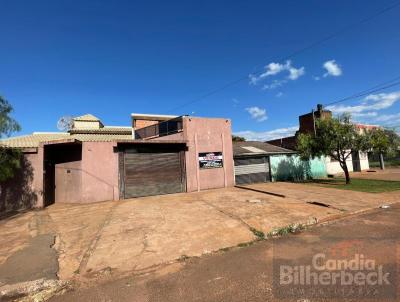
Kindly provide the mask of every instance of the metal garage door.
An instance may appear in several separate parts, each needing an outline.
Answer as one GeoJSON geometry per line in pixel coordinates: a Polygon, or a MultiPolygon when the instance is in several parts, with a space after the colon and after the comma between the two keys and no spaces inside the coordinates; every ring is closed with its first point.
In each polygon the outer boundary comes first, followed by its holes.
{"type": "Polygon", "coordinates": [[[235,170],[235,184],[247,184],[261,182],[266,182],[270,181],[269,157],[263,156],[262,157],[234,158],[235,170]]]}
{"type": "Polygon", "coordinates": [[[123,194],[124,198],[128,198],[154,195],[175,193],[184,191],[183,159],[182,152],[154,153],[138,153],[126,151],[124,154],[124,176],[124,189],[123,194]]]}

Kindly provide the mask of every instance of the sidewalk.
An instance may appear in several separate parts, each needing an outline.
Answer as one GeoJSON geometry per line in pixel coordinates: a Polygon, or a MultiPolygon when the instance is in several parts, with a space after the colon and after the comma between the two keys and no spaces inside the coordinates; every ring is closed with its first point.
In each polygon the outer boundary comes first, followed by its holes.
{"type": "Polygon", "coordinates": [[[172,262],[188,256],[198,256],[257,239],[254,231],[260,231],[266,234],[276,228],[283,227],[293,223],[313,223],[339,217],[350,213],[378,207],[383,204],[399,201],[399,192],[376,194],[355,192],[307,185],[286,183],[268,183],[250,186],[246,189],[232,188],[213,190],[196,193],[166,195],[119,201],[79,205],[73,204],[56,204],[43,210],[30,212],[0,221],[0,269],[12,255],[19,251],[30,248],[30,240],[39,235],[53,234],[55,238],[54,248],[57,254],[59,268],[58,277],[63,280],[88,280],[107,274],[119,275],[134,272],[142,272],[160,264],[172,262]],[[269,193],[285,195],[285,197],[274,196],[269,193]],[[311,204],[307,202],[316,202],[328,205],[311,204]]]}

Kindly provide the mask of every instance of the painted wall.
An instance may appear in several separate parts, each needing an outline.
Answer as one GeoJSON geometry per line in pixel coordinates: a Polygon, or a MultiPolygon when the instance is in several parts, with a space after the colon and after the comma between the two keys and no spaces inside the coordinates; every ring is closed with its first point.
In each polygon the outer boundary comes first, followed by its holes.
{"type": "Polygon", "coordinates": [[[80,202],[94,202],[110,200],[119,200],[118,175],[118,153],[114,151],[115,143],[111,142],[83,142],[82,145],[82,193],[80,202]]]}
{"type": "Polygon", "coordinates": [[[184,138],[187,142],[188,146],[188,150],[185,154],[187,183],[187,191],[190,192],[208,189],[234,186],[233,155],[231,133],[231,120],[223,119],[198,118],[192,117],[185,117],[183,120],[184,138]],[[203,152],[223,152],[223,168],[201,169],[199,167],[198,155],[203,152]]]}
{"type": "MultiPolygon", "coordinates": [[[[340,174],[338,173],[343,173],[343,169],[340,166],[339,162],[330,158],[329,156],[326,156],[325,160],[327,169],[327,173],[331,175],[340,174]]],[[[346,160],[349,171],[352,172],[353,170],[353,166],[351,156],[346,160]]]]}
{"type": "Polygon", "coordinates": [[[98,121],[74,121],[74,129],[99,129],[100,127],[100,122],[98,121]]]}
{"type": "Polygon", "coordinates": [[[32,175],[31,188],[35,195],[36,201],[35,207],[40,208],[44,206],[43,187],[43,172],[44,174],[43,165],[44,150],[43,146],[37,147],[37,153],[32,153],[24,154],[25,158],[29,161],[30,165],[32,168],[32,175]]]}
{"type": "Polygon", "coordinates": [[[150,140],[155,141],[180,141],[184,142],[185,140],[184,134],[182,130],[181,132],[179,132],[174,134],[158,137],[154,138],[150,138],[150,140]]]}
{"type": "Polygon", "coordinates": [[[317,178],[326,177],[327,175],[326,167],[324,158],[317,158],[306,161],[301,160],[298,155],[271,155],[270,158],[270,163],[271,175],[272,181],[298,181],[313,178],[317,178]]]}
{"type": "MultiPolygon", "coordinates": [[[[344,173],[342,168],[340,166],[339,162],[332,160],[328,155],[326,158],[326,162],[327,170],[328,174],[332,174],[332,175],[344,173]]],[[[361,170],[368,170],[369,168],[369,163],[368,156],[366,152],[359,152],[360,164],[361,170]]],[[[346,161],[350,173],[353,171],[353,163],[352,158],[350,155],[346,161]]]]}
{"type": "Polygon", "coordinates": [[[360,162],[361,170],[368,170],[369,168],[369,164],[368,153],[366,152],[360,152],[360,162]]]}

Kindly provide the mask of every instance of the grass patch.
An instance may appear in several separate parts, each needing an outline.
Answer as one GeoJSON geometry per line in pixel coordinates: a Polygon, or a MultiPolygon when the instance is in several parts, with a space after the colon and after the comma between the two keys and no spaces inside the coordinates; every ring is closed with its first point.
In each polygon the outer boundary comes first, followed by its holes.
{"type": "Polygon", "coordinates": [[[335,178],[333,179],[318,179],[312,180],[306,183],[316,184],[321,186],[346,190],[350,190],[364,192],[375,193],[388,192],[393,191],[400,190],[400,181],[375,180],[371,179],[360,179],[352,178],[350,184],[346,185],[344,178],[335,178]]]}
{"type": "Polygon", "coordinates": [[[252,227],[251,229],[250,227],[250,231],[257,237],[257,239],[261,240],[265,239],[265,235],[264,232],[263,232],[252,227]]]}
{"type": "Polygon", "coordinates": [[[278,236],[282,236],[293,233],[296,233],[306,228],[305,225],[298,223],[300,224],[291,224],[287,226],[279,228],[277,228],[268,233],[268,236],[271,237],[278,236]]]}

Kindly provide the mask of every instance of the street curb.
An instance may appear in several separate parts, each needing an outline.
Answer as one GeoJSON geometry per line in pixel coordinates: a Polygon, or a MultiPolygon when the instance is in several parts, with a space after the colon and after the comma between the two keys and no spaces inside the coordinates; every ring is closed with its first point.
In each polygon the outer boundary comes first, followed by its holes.
{"type": "MultiPolygon", "coordinates": [[[[320,220],[315,223],[315,225],[325,225],[348,218],[354,216],[358,216],[364,214],[365,214],[376,211],[377,210],[381,208],[379,207],[375,207],[373,208],[368,208],[346,213],[333,215],[320,220]]],[[[396,202],[391,202],[385,203],[386,205],[390,205],[399,204],[400,202],[399,201],[394,201],[396,202]]]]}

